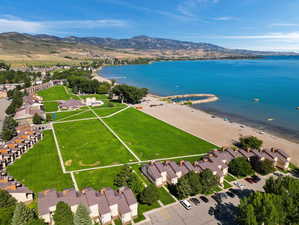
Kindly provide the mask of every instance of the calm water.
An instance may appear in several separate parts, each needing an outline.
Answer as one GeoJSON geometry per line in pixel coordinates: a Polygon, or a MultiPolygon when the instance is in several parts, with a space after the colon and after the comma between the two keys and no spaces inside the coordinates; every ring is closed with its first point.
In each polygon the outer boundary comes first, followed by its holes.
{"type": "Polygon", "coordinates": [[[109,78],[116,78],[119,82],[149,88],[150,92],[161,95],[168,95],[192,93],[210,93],[215,94],[221,99],[217,102],[198,105],[195,107],[224,116],[234,121],[249,123],[262,129],[270,129],[275,132],[299,139],[299,110],[295,110],[299,105],[299,57],[268,57],[264,59],[248,60],[222,60],[188,61],[160,62],[147,65],[134,65],[106,67],[102,70],[102,74],[109,78]],[[258,102],[254,101],[255,97],[261,100],[258,102]],[[269,122],[269,118],[274,119],[269,122]]]}

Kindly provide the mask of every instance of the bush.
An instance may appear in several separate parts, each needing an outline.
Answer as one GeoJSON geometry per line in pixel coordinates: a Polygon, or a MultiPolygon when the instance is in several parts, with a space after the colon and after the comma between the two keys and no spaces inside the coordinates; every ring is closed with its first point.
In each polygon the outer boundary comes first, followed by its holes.
{"type": "Polygon", "coordinates": [[[73,220],[73,214],[71,210],[69,205],[63,202],[58,202],[56,206],[56,210],[53,216],[53,219],[55,223],[55,225],[74,225],[73,220]]]}
{"type": "Polygon", "coordinates": [[[42,124],[43,119],[36,113],[35,112],[33,119],[33,123],[36,124],[42,124]]]}
{"type": "Polygon", "coordinates": [[[157,201],[158,201],[159,197],[159,191],[157,187],[155,185],[151,184],[143,190],[140,194],[139,197],[139,201],[144,204],[151,205],[157,201]]]}
{"type": "Polygon", "coordinates": [[[263,143],[263,141],[253,136],[248,136],[250,137],[241,137],[239,140],[239,146],[242,148],[247,150],[248,149],[260,149],[263,143]]]}
{"type": "Polygon", "coordinates": [[[234,175],[237,176],[247,176],[253,174],[253,171],[251,165],[246,158],[242,157],[237,157],[239,158],[236,158],[231,161],[230,162],[228,166],[229,166],[229,172],[234,175]]]}
{"type": "Polygon", "coordinates": [[[260,174],[265,175],[269,174],[275,171],[275,169],[272,161],[268,160],[269,159],[262,160],[264,161],[257,159],[259,158],[255,157],[251,159],[251,164],[253,169],[260,174]]]}

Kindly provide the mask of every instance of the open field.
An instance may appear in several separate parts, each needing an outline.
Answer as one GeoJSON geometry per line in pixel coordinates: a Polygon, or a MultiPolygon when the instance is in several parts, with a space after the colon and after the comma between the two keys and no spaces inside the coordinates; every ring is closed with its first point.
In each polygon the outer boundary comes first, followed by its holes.
{"type": "Polygon", "coordinates": [[[73,186],[69,174],[63,174],[59,161],[53,137],[52,131],[44,131],[44,138],[18,160],[12,165],[7,168],[10,175],[33,191],[36,192],[42,191],[46,189],[55,188],[58,190],[62,190],[73,186]]]}
{"type": "Polygon", "coordinates": [[[118,174],[122,167],[114,167],[110,168],[106,168],[93,170],[76,173],[75,172],[75,177],[80,190],[87,187],[91,187],[95,189],[96,190],[100,190],[101,188],[108,187],[116,188],[113,184],[114,179],[117,174],[118,174]]]}
{"type": "Polygon", "coordinates": [[[141,112],[131,108],[110,118],[104,119],[107,123],[127,144],[141,159],[145,160],[178,156],[205,153],[216,147],[215,146],[207,142],[189,134],[141,112]]]}
{"type": "Polygon", "coordinates": [[[53,112],[58,110],[58,103],[56,102],[43,102],[44,107],[46,112],[53,112]]]}
{"type": "Polygon", "coordinates": [[[80,121],[69,123],[54,124],[54,126],[66,168],[68,170],[76,170],[86,168],[130,162],[136,160],[104,126],[99,120],[87,120],[85,121],[80,121]]]}
{"type": "Polygon", "coordinates": [[[117,107],[106,107],[94,109],[94,111],[97,115],[101,117],[108,116],[125,108],[125,106],[119,106],[117,107]]]}
{"type": "Polygon", "coordinates": [[[108,98],[108,96],[104,94],[88,94],[86,95],[80,95],[81,100],[82,99],[85,99],[91,97],[96,97],[96,99],[101,100],[109,99],[108,98]]]}
{"type": "Polygon", "coordinates": [[[43,98],[43,101],[63,100],[67,100],[71,98],[71,96],[67,93],[66,92],[64,86],[55,86],[50,88],[49,88],[38,92],[37,94],[43,98]]]}

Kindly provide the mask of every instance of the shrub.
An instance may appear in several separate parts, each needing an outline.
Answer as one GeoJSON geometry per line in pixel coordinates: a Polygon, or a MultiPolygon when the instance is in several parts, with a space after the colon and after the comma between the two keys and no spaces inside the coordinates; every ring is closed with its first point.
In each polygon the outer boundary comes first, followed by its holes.
{"type": "Polygon", "coordinates": [[[259,138],[252,136],[248,136],[250,137],[241,137],[239,140],[239,146],[244,149],[260,149],[263,143],[263,141],[258,139],[259,138]]]}
{"type": "Polygon", "coordinates": [[[159,197],[159,191],[157,187],[152,184],[151,184],[148,186],[140,193],[139,198],[139,199],[141,203],[151,205],[157,201],[158,201],[159,197]]]}
{"type": "Polygon", "coordinates": [[[229,166],[229,172],[234,175],[237,176],[247,176],[253,174],[253,171],[251,165],[246,158],[242,157],[237,157],[239,158],[236,158],[231,161],[230,162],[228,166],[229,166]]]}
{"type": "Polygon", "coordinates": [[[257,172],[263,175],[266,175],[275,171],[275,169],[272,161],[271,161],[267,159],[263,160],[264,161],[257,159],[259,158],[254,157],[251,161],[252,168],[257,172]]]}

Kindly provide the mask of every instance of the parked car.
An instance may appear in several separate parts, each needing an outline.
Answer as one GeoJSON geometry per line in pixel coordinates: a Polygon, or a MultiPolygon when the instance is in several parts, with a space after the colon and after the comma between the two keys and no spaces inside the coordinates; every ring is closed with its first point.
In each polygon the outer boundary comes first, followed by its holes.
{"type": "Polygon", "coordinates": [[[283,174],[276,172],[273,173],[273,174],[278,177],[282,177],[283,175],[283,174]]]}
{"type": "Polygon", "coordinates": [[[208,212],[209,214],[209,215],[213,216],[215,213],[215,209],[212,207],[210,207],[208,212]]]}
{"type": "Polygon", "coordinates": [[[206,203],[209,202],[208,198],[207,198],[204,196],[200,196],[200,199],[204,202],[206,203]]]}
{"type": "Polygon", "coordinates": [[[234,194],[237,195],[240,193],[240,190],[235,189],[231,188],[230,187],[229,191],[234,194]]]}
{"type": "Polygon", "coordinates": [[[245,186],[244,185],[240,183],[237,181],[233,183],[235,185],[241,189],[245,186]]]}
{"type": "Polygon", "coordinates": [[[197,198],[193,197],[189,199],[193,204],[197,206],[198,204],[199,206],[200,202],[197,198]]]}
{"type": "Polygon", "coordinates": [[[247,177],[249,178],[245,178],[246,181],[251,184],[255,183],[251,177],[247,177]]]}
{"type": "Polygon", "coordinates": [[[233,192],[229,191],[226,192],[226,193],[229,197],[234,198],[235,196],[235,194],[233,192]]]}
{"type": "Polygon", "coordinates": [[[262,179],[256,175],[253,175],[251,178],[255,184],[256,183],[258,182],[262,179]]]}
{"type": "Polygon", "coordinates": [[[191,208],[191,205],[189,201],[185,200],[181,200],[180,202],[183,207],[188,210],[192,209],[191,208]]]}

